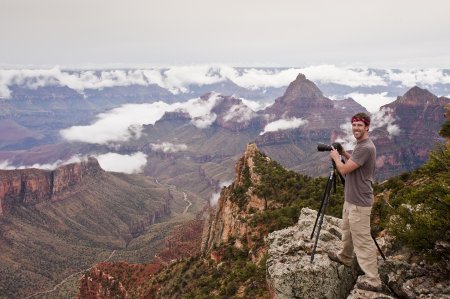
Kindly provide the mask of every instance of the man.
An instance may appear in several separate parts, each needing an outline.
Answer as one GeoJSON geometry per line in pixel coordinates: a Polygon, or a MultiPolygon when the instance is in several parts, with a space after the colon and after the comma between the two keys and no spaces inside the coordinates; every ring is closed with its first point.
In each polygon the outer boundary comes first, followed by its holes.
{"type": "Polygon", "coordinates": [[[343,150],[342,155],[347,161],[344,165],[337,150],[333,148],[330,154],[331,159],[335,162],[336,167],[340,174],[345,175],[345,201],[343,209],[343,222],[342,233],[343,249],[338,253],[329,253],[330,259],[348,266],[352,266],[353,256],[355,252],[359,265],[365,274],[357,283],[358,288],[373,291],[381,291],[381,281],[378,273],[377,258],[377,250],[371,237],[370,226],[370,218],[373,201],[373,191],[372,187],[376,156],[376,149],[369,137],[369,133],[370,117],[364,113],[358,113],[352,117],[352,131],[357,143],[351,155],[343,150]]]}

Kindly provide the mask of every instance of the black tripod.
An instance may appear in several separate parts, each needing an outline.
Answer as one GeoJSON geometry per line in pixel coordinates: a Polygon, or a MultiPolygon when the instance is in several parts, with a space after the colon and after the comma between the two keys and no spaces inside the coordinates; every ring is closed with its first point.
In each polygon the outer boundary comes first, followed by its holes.
{"type": "MultiPolygon", "coordinates": [[[[336,184],[337,176],[339,176],[342,184],[345,185],[345,180],[341,174],[337,171],[335,162],[332,160],[332,169],[330,172],[322,198],[321,204],[318,212],[310,239],[312,239],[314,235],[316,228],[317,224],[319,224],[316,237],[311,255],[311,263],[313,263],[315,253],[319,238],[320,232],[325,214],[326,209],[329,203],[329,199],[331,190],[333,188],[334,195],[336,192],[336,184]]],[[[386,259],[374,236],[371,233],[371,236],[375,244],[383,259],[386,260],[386,259]]]]}

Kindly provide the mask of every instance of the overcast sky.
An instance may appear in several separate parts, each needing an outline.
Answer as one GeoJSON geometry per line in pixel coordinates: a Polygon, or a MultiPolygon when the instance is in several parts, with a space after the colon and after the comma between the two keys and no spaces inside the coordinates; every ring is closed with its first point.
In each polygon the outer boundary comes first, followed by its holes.
{"type": "Polygon", "coordinates": [[[234,66],[305,66],[322,64],[355,65],[374,67],[426,68],[430,67],[450,68],[450,0],[413,1],[409,0],[313,0],[221,0],[123,0],[0,0],[0,67],[49,67],[57,65],[65,67],[165,66],[222,63],[234,66]]]}

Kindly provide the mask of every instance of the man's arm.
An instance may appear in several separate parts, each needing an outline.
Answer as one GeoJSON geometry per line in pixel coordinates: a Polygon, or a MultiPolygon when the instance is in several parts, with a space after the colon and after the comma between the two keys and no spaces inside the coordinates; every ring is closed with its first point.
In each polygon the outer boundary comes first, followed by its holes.
{"type": "Polygon", "coordinates": [[[333,148],[330,153],[331,158],[335,163],[337,169],[341,175],[345,175],[357,169],[360,165],[350,159],[350,155],[346,152],[343,152],[343,156],[347,158],[348,159],[346,163],[345,164],[340,160],[340,156],[338,151],[337,150],[333,148]]]}

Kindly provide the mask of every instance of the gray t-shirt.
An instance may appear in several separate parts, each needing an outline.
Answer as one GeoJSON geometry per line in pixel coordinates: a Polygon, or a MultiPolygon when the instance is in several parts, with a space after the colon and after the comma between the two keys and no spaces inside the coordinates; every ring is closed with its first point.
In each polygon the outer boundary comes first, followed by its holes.
{"type": "Polygon", "coordinates": [[[371,140],[368,138],[357,143],[350,158],[352,160],[360,166],[355,170],[347,174],[345,180],[345,200],[350,203],[359,206],[367,207],[373,205],[373,190],[372,186],[374,181],[373,176],[374,176],[376,157],[376,150],[375,146],[371,140]]]}

